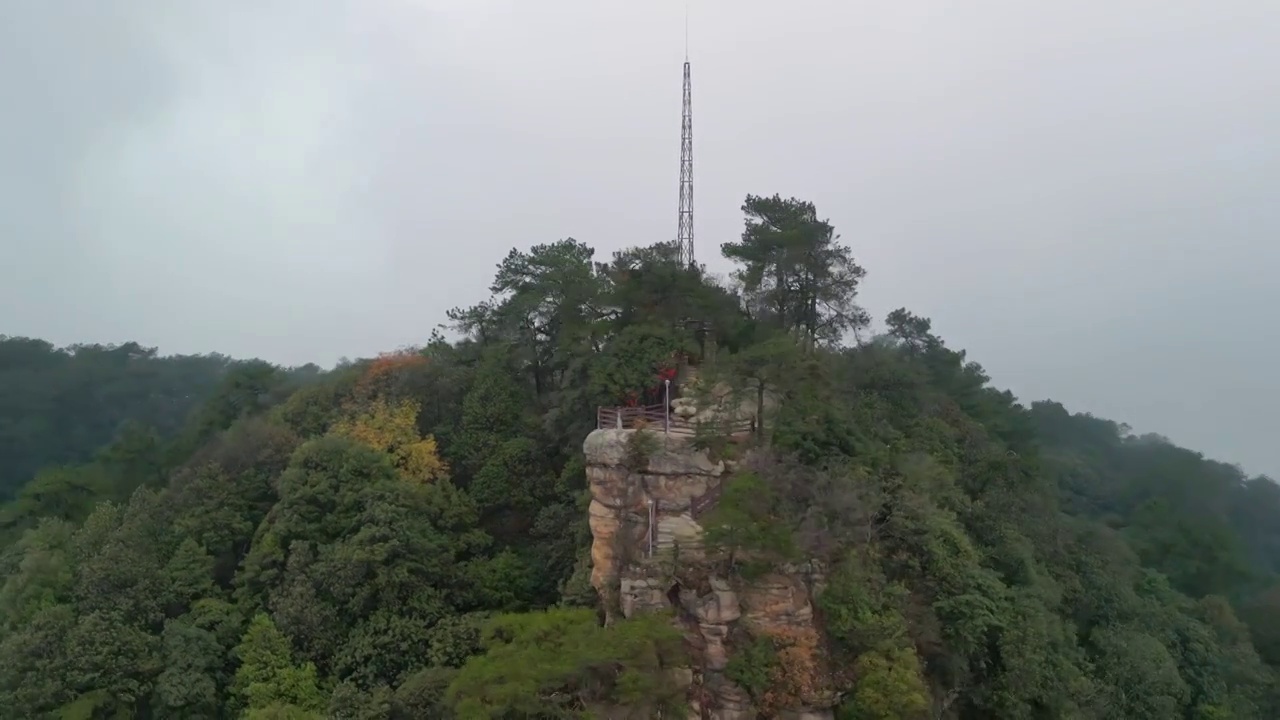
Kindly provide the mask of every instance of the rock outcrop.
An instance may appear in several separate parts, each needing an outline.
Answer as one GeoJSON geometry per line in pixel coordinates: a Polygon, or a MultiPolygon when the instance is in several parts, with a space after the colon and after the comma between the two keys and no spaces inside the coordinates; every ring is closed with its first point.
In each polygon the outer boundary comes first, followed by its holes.
{"type": "Polygon", "coordinates": [[[693,372],[697,368],[689,368],[691,376],[686,379],[682,392],[683,396],[672,399],[672,415],[687,423],[734,424],[741,422],[749,422],[762,414],[769,415],[775,411],[779,402],[776,392],[769,390],[758,396],[755,392],[744,392],[724,382],[709,384],[693,372]]]}
{"type": "Polygon", "coordinates": [[[694,663],[688,678],[692,719],[743,720],[756,717],[759,711],[748,694],[724,675],[734,649],[732,640],[746,633],[778,639],[789,672],[814,675],[796,679],[794,692],[777,695],[787,699],[769,711],[787,720],[821,720],[831,718],[835,697],[828,684],[817,680],[822,654],[811,597],[822,576],[812,567],[785,567],[748,582],[717,572],[721,564],[704,549],[700,520],[719,495],[721,484],[731,469],[694,448],[689,438],[635,430],[596,430],[583,443],[591,495],[592,584],[605,600],[607,621],[648,611],[667,611],[682,628],[694,663]],[[634,455],[639,444],[647,446],[641,462],[634,455]],[[644,443],[637,443],[636,432],[647,433],[644,443]],[[788,652],[806,655],[787,659],[788,652]]]}

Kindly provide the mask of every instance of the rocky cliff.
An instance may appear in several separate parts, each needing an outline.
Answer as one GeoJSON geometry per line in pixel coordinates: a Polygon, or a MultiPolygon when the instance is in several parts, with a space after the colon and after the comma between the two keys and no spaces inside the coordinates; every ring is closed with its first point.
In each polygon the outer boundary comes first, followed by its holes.
{"type": "Polygon", "coordinates": [[[785,567],[747,581],[724,572],[718,558],[704,547],[700,518],[716,503],[722,483],[733,470],[692,447],[690,438],[641,430],[596,430],[586,438],[584,449],[591,494],[592,584],[604,599],[607,621],[645,611],[668,611],[684,632],[693,662],[687,677],[692,718],[739,720],[756,717],[760,713],[788,720],[818,720],[831,717],[835,698],[826,679],[819,635],[814,621],[813,594],[822,577],[813,567],[785,567]],[[739,642],[745,637],[769,637],[778,649],[781,673],[768,697],[754,699],[724,673],[739,642]]]}

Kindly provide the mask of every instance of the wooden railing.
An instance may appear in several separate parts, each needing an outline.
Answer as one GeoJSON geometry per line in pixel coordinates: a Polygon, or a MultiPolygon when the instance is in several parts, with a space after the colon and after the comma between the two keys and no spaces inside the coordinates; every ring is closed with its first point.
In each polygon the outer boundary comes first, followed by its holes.
{"type": "MultiPolygon", "coordinates": [[[[643,427],[652,431],[692,436],[697,433],[697,424],[683,418],[670,414],[665,406],[659,405],[625,407],[599,407],[597,413],[597,429],[637,429],[643,427]]],[[[752,417],[723,424],[716,429],[731,437],[755,432],[755,421],[752,417]]]]}

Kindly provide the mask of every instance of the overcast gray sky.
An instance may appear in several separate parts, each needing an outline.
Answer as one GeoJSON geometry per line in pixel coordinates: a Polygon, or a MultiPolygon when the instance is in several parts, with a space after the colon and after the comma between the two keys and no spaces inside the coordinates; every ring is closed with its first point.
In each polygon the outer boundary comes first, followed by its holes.
{"type": "MultiPolygon", "coordinates": [[[[573,236],[608,252],[674,236],[684,0],[9,0],[0,5],[0,333],[37,336],[57,342],[137,340],[171,353],[216,351],[292,364],[361,356],[424,340],[448,307],[481,300],[495,264],[508,249],[573,236]]],[[[869,270],[863,301],[879,317],[898,305],[932,317],[939,332],[1026,400],[1047,397],[1154,432],[1256,471],[1280,475],[1277,304],[1280,161],[1280,4],[1269,0],[995,1],[692,0],[698,252],[714,271],[725,271],[717,246],[741,232],[740,204],[746,193],[795,195],[818,203],[869,270]]]]}

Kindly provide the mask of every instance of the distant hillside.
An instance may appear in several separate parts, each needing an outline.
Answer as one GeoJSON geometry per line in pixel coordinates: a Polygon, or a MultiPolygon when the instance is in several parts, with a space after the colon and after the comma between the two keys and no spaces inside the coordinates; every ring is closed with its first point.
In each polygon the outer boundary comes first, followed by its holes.
{"type": "Polygon", "coordinates": [[[60,348],[41,340],[0,336],[0,499],[9,497],[43,467],[87,461],[97,449],[112,441],[126,421],[136,422],[168,438],[181,428],[192,410],[204,402],[233,361],[223,356],[160,356],[155,349],[128,343],[118,346],[82,345],[60,348]]]}

